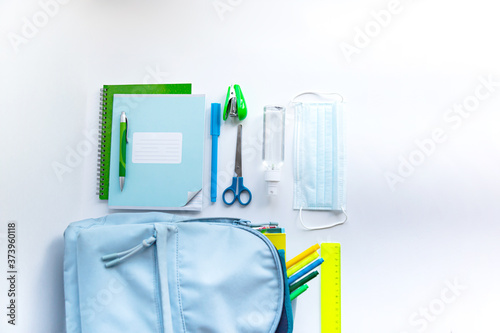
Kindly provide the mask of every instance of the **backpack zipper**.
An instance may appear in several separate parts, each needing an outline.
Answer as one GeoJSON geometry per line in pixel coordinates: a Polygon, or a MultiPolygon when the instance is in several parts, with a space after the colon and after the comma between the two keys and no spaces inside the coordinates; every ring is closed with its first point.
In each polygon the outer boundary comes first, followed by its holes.
{"type": "Polygon", "coordinates": [[[236,220],[235,223],[238,224],[246,226],[252,228],[266,227],[269,226],[269,227],[274,226],[278,226],[280,225],[276,222],[270,222],[258,224],[252,224],[251,221],[245,220],[236,220]]]}
{"type": "MultiPolygon", "coordinates": [[[[156,230],[153,236],[143,240],[141,243],[123,252],[115,253],[104,255],[101,259],[106,262],[105,267],[110,268],[115,266],[127,260],[131,257],[136,254],[143,249],[152,246],[156,241],[156,230]]],[[[181,221],[179,222],[201,222],[205,221],[209,222],[230,223],[239,225],[251,228],[255,228],[269,226],[278,226],[278,223],[274,222],[271,222],[259,224],[253,224],[248,220],[228,218],[208,218],[204,219],[192,219],[181,221]]]]}
{"type": "Polygon", "coordinates": [[[214,217],[211,217],[207,218],[203,218],[189,219],[177,221],[178,222],[182,223],[187,222],[204,222],[229,223],[236,224],[253,228],[268,226],[278,226],[278,222],[270,222],[259,224],[252,224],[251,221],[243,219],[233,218],[224,218],[214,217]]]}

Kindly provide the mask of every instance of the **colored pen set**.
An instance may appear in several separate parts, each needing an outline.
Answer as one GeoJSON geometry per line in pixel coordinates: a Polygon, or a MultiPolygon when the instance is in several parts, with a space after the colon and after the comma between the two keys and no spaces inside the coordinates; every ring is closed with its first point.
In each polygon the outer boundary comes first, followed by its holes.
{"type": "Polygon", "coordinates": [[[315,278],[320,273],[315,269],[318,267],[324,262],[324,259],[320,257],[317,251],[320,247],[318,244],[312,246],[290,260],[286,264],[291,301],[296,298],[308,289],[308,285],[306,283],[315,278]]]}

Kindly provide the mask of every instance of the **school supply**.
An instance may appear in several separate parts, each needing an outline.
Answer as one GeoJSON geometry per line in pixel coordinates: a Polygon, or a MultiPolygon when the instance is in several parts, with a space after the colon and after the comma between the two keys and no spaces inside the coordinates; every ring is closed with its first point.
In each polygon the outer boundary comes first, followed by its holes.
{"type": "Polygon", "coordinates": [[[293,101],[295,108],[295,124],[294,143],[295,147],[294,162],[294,209],[299,210],[300,222],[305,229],[312,230],[328,228],[345,223],[347,219],[345,212],[345,179],[344,175],[345,163],[345,158],[343,114],[343,98],[339,100],[332,100],[325,102],[297,102],[297,97],[310,94],[321,97],[326,94],[304,93],[297,96],[293,101]],[[343,212],[346,218],[342,221],[322,226],[306,226],[303,221],[302,210],[312,210],[335,211],[343,212]]]}
{"type": "Polygon", "coordinates": [[[306,283],[314,278],[319,274],[317,270],[313,272],[312,271],[324,262],[323,258],[316,259],[320,256],[316,251],[320,248],[318,244],[315,244],[298,255],[286,263],[287,274],[291,300],[296,298],[308,289],[308,285],[306,283]]]}
{"type": "Polygon", "coordinates": [[[237,200],[241,205],[245,206],[249,204],[252,199],[252,195],[249,189],[243,185],[242,168],[242,151],[241,147],[242,133],[242,127],[241,123],[238,127],[236,148],[235,167],[235,175],[232,180],[232,184],[223,192],[223,200],[226,205],[231,205],[237,200]],[[241,194],[247,195],[249,197],[246,201],[241,199],[241,194]],[[229,202],[226,198],[226,194],[232,195],[232,200],[231,198],[229,202]]]}
{"type": "Polygon", "coordinates": [[[303,285],[296,290],[291,293],[290,295],[290,299],[293,300],[304,292],[308,289],[308,285],[306,284],[304,285],[303,285]]]}
{"type": "Polygon", "coordinates": [[[316,252],[314,252],[287,270],[287,276],[289,277],[291,276],[309,264],[315,260],[319,257],[319,254],[316,252]]]}
{"type": "Polygon", "coordinates": [[[126,114],[125,112],[122,112],[120,118],[120,143],[119,166],[119,174],[120,190],[123,191],[125,181],[126,171],[126,155],[128,139],[128,124],[126,114]]]}
{"type": "Polygon", "coordinates": [[[304,251],[290,260],[286,262],[286,268],[288,269],[302,260],[311,254],[317,251],[321,247],[317,244],[315,244],[304,251]]]}
{"type": "Polygon", "coordinates": [[[319,258],[301,270],[294,274],[289,278],[289,284],[292,284],[313,270],[319,266],[324,262],[324,258],[319,258]]]}
{"type": "Polygon", "coordinates": [[[291,333],[294,328],[283,252],[277,250],[265,236],[251,228],[249,221],[230,218],[210,218],[188,219],[184,217],[156,212],[151,213],[117,214],[72,223],[65,232],[64,275],[66,326],[66,333],[106,332],[111,333],[134,332],[226,332],[291,333]]]}
{"type": "Polygon", "coordinates": [[[341,246],[337,243],[321,243],[321,256],[325,259],[325,263],[321,266],[321,332],[326,333],[341,333],[341,265],[341,246]]]}
{"type": "Polygon", "coordinates": [[[115,113],[110,120],[112,125],[109,195],[108,204],[110,208],[141,209],[172,210],[202,210],[203,165],[205,118],[205,95],[141,95],[141,102],[134,103],[138,95],[114,94],[114,105],[115,113]],[[119,131],[121,111],[126,111],[128,122],[128,131],[129,143],[127,147],[127,177],[125,190],[120,191],[118,171],[118,166],[120,147],[119,131]]]}
{"type": "Polygon", "coordinates": [[[265,233],[276,233],[278,234],[285,233],[285,229],[283,228],[267,228],[265,229],[258,229],[260,232],[265,233]]]}
{"type": "Polygon", "coordinates": [[[285,108],[280,106],[264,106],[263,137],[263,149],[262,156],[265,169],[265,180],[267,184],[268,195],[276,196],[278,193],[278,184],[280,180],[281,170],[284,160],[285,121],[285,108]]]}
{"type": "Polygon", "coordinates": [[[217,179],[218,145],[218,138],[220,134],[221,119],[221,107],[219,103],[211,103],[211,122],[210,133],[212,137],[211,174],[211,202],[216,202],[217,192],[217,179]]]}
{"type": "MultiPolygon", "coordinates": [[[[138,84],[136,85],[104,85],[101,91],[101,99],[99,123],[99,134],[97,170],[97,194],[100,200],[108,200],[109,186],[109,182],[111,137],[113,110],[114,94],[134,94],[138,95],[147,94],[191,94],[191,84],[138,84]]],[[[141,102],[141,96],[132,101],[133,105],[141,102]]]]}
{"type": "Polygon", "coordinates": [[[252,224],[248,225],[252,228],[259,229],[271,228],[280,226],[279,225],[279,223],[275,222],[266,222],[268,223],[252,224]]]}
{"type": "Polygon", "coordinates": [[[313,279],[320,274],[319,273],[318,271],[313,271],[313,272],[309,274],[303,278],[289,286],[290,292],[292,292],[301,286],[305,284],[313,279]]]}
{"type": "Polygon", "coordinates": [[[273,244],[278,250],[283,250],[285,254],[286,252],[286,234],[284,233],[266,233],[268,232],[262,234],[267,237],[273,244]]]}
{"type": "Polygon", "coordinates": [[[229,86],[226,98],[224,109],[223,120],[225,121],[229,118],[227,117],[238,118],[240,121],[246,118],[247,114],[247,108],[245,100],[243,94],[239,85],[237,84],[229,86]]]}
{"type": "Polygon", "coordinates": [[[279,227],[272,225],[274,226],[268,226],[258,227],[257,230],[261,230],[272,229],[276,229],[279,227]]]}

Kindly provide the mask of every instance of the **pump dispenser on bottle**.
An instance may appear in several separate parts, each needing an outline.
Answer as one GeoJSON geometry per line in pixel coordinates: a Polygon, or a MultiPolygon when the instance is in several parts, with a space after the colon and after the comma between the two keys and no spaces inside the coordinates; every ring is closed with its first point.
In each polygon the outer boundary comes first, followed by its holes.
{"type": "Polygon", "coordinates": [[[285,116],[285,108],[281,106],[264,106],[264,122],[263,128],[264,132],[263,149],[263,162],[266,169],[265,174],[265,179],[267,183],[268,195],[276,196],[278,193],[278,184],[280,180],[281,168],[284,162],[285,116]]]}

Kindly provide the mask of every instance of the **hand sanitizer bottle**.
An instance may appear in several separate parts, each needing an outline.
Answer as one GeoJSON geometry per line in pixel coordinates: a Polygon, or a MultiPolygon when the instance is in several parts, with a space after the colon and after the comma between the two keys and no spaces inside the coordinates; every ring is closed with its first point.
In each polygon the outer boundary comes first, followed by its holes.
{"type": "Polygon", "coordinates": [[[264,106],[264,122],[263,128],[264,132],[263,143],[263,162],[266,169],[265,174],[265,179],[267,183],[268,195],[276,196],[278,192],[278,183],[280,179],[281,168],[284,162],[285,116],[285,108],[280,106],[264,106]]]}

